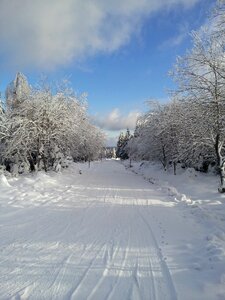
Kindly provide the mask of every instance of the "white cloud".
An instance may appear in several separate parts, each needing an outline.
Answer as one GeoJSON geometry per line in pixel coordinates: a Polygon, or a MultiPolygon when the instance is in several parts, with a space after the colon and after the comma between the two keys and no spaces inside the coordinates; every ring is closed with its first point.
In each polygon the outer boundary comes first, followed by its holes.
{"type": "Polygon", "coordinates": [[[187,23],[183,23],[178,29],[178,34],[165,41],[161,44],[159,48],[162,50],[163,49],[167,49],[169,47],[176,47],[182,44],[183,42],[188,36],[190,32],[189,26],[187,23]]]}
{"type": "Polygon", "coordinates": [[[118,144],[117,143],[119,136],[120,132],[107,132],[106,135],[106,146],[114,147],[118,144]]]}
{"type": "Polygon", "coordinates": [[[113,131],[117,131],[124,130],[128,128],[132,130],[135,128],[136,122],[137,119],[140,114],[139,112],[135,111],[131,111],[126,115],[122,115],[119,110],[118,108],[115,108],[107,115],[103,117],[95,116],[94,121],[96,125],[105,130],[113,131]]]}
{"type": "Polygon", "coordinates": [[[31,66],[44,69],[49,69],[68,64],[99,52],[112,52],[129,42],[132,35],[138,32],[145,18],[153,12],[172,7],[179,4],[188,8],[200,0],[100,0],[4,0],[0,0],[0,38],[1,42],[0,53],[4,58],[5,63],[8,67],[10,61],[13,66],[18,68],[31,66]]]}
{"type": "Polygon", "coordinates": [[[117,143],[119,135],[122,131],[126,131],[127,127],[132,133],[135,128],[137,119],[141,114],[140,112],[136,111],[131,111],[126,114],[126,115],[122,114],[118,108],[114,108],[112,111],[104,116],[96,115],[93,118],[93,122],[103,130],[105,131],[106,137],[107,143],[106,141],[107,146],[115,146],[117,143]]]}

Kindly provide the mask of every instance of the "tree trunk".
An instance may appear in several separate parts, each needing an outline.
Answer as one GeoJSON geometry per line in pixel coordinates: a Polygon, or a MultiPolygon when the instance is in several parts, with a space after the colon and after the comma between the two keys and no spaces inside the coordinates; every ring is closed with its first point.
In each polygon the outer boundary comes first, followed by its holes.
{"type": "Polygon", "coordinates": [[[176,175],[176,162],[173,162],[173,167],[174,175],[176,175]]]}
{"type": "Polygon", "coordinates": [[[42,158],[44,166],[44,171],[47,172],[47,164],[46,159],[44,155],[42,155],[42,158]]]}
{"type": "Polygon", "coordinates": [[[167,169],[167,162],[165,150],[165,146],[163,146],[162,149],[163,156],[163,160],[162,162],[165,172],[167,169]]]}
{"type": "Polygon", "coordinates": [[[221,154],[221,150],[219,146],[219,134],[217,134],[216,139],[215,148],[217,160],[217,164],[219,172],[220,180],[220,185],[218,189],[219,192],[221,193],[225,193],[225,161],[222,156],[221,154]]]}
{"type": "Polygon", "coordinates": [[[219,192],[221,193],[225,193],[225,161],[223,161],[220,166],[219,170],[220,180],[220,185],[218,189],[219,192]]]}

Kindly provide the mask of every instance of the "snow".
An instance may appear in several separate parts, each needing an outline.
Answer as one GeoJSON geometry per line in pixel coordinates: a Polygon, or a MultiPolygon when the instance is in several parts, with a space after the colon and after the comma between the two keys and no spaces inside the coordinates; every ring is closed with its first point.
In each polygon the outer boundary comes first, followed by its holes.
{"type": "Polygon", "coordinates": [[[10,185],[7,179],[4,174],[1,174],[0,177],[0,186],[3,187],[10,187],[10,185]]]}
{"type": "Polygon", "coordinates": [[[1,176],[0,185],[0,299],[147,299],[194,299],[225,299],[225,206],[224,196],[216,192],[216,177],[211,175],[200,175],[191,171],[181,172],[176,176],[162,171],[159,166],[146,163],[135,163],[132,168],[125,168],[121,161],[108,160],[92,163],[90,168],[85,164],[73,164],[61,173],[45,172],[8,178],[1,176]]]}

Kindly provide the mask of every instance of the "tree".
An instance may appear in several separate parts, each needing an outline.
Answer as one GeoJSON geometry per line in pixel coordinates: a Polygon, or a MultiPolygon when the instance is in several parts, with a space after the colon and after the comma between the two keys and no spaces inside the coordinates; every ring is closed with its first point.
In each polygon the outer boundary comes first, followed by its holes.
{"type": "Polygon", "coordinates": [[[182,95],[183,99],[188,102],[192,112],[192,117],[191,122],[196,126],[194,134],[194,144],[196,148],[203,145],[214,150],[220,175],[220,191],[225,192],[225,159],[224,155],[225,129],[225,100],[224,96],[225,78],[225,71],[224,66],[225,62],[224,53],[224,47],[220,40],[218,35],[214,35],[213,30],[205,27],[198,32],[193,32],[193,49],[187,53],[184,57],[178,57],[173,75],[179,87],[177,92],[182,95]]]}
{"type": "Polygon", "coordinates": [[[27,79],[22,73],[18,72],[16,75],[15,79],[10,83],[6,89],[5,95],[7,107],[8,110],[13,110],[15,109],[30,95],[31,89],[28,83],[27,79]]]}
{"type": "Polygon", "coordinates": [[[129,158],[128,153],[128,149],[127,147],[129,139],[130,141],[131,135],[129,130],[128,128],[125,134],[125,136],[123,132],[121,132],[117,143],[116,156],[124,160],[129,158]]]}
{"type": "MultiPolygon", "coordinates": [[[[43,169],[46,171],[52,169],[59,170],[67,156],[72,156],[74,160],[80,160],[83,154],[84,140],[86,144],[85,150],[88,155],[88,159],[91,160],[96,158],[103,144],[103,135],[99,129],[91,124],[87,115],[86,103],[83,96],[77,97],[68,87],[57,89],[46,86],[35,88],[29,88],[29,93],[16,93],[16,97],[11,101],[7,102],[7,108],[4,117],[3,126],[0,121],[0,127],[6,131],[0,133],[1,140],[3,143],[2,160],[9,162],[11,170],[18,169],[21,164],[25,169],[38,170],[43,169]]],[[[16,84],[16,90],[23,90],[16,84]]],[[[11,95],[9,91],[7,95],[11,95]]]]}

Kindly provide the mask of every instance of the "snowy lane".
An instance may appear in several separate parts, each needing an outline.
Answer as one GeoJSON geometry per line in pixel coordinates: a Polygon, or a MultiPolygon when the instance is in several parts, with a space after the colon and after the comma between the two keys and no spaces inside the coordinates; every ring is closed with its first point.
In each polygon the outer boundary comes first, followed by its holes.
{"type": "Polygon", "coordinates": [[[166,196],[161,194],[140,177],[124,169],[122,165],[114,161],[107,161],[100,163],[94,163],[90,169],[83,168],[82,175],[78,175],[78,170],[68,170],[61,174],[45,174],[9,180],[11,187],[4,187],[4,195],[1,199],[0,230],[0,299],[6,299],[143,299],[177,299],[177,295],[166,259],[163,255],[159,244],[160,220],[170,213],[175,204],[166,200],[166,196]]]}

